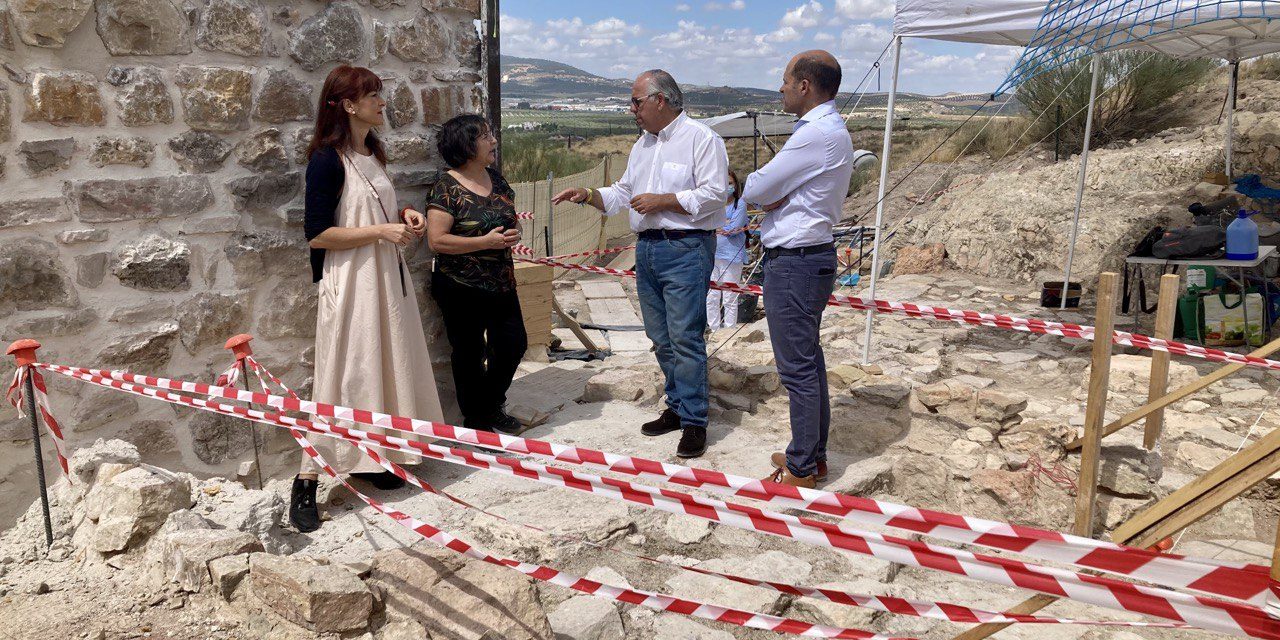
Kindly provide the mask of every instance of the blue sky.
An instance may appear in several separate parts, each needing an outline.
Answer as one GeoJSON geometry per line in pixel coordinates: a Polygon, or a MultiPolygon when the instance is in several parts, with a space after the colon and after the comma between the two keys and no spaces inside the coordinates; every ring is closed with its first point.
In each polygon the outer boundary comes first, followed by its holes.
{"type": "MultiPolygon", "coordinates": [[[[611,2],[599,0],[504,0],[503,5],[503,54],[550,59],[570,64],[601,76],[631,78],[644,69],[661,67],[671,71],[678,81],[697,84],[743,86],[777,89],[784,64],[792,54],[810,48],[825,48],[837,55],[843,66],[846,92],[852,90],[891,38],[894,0],[641,0],[637,2],[611,2]]],[[[901,84],[902,90],[935,94],[952,91],[977,92],[993,91],[1020,52],[1017,48],[933,42],[911,39],[904,45],[901,84]]],[[[887,91],[887,63],[880,84],[887,91]]],[[[874,74],[869,83],[875,88],[874,74]]]]}

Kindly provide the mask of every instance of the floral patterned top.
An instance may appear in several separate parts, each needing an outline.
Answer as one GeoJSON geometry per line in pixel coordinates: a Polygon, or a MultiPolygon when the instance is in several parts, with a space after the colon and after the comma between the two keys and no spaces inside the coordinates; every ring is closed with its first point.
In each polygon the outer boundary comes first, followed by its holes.
{"type": "MultiPolygon", "coordinates": [[[[490,195],[486,197],[479,196],[462,185],[448,171],[442,171],[428,193],[426,201],[426,208],[437,208],[453,216],[454,221],[449,233],[464,237],[482,237],[498,227],[513,229],[518,225],[514,202],[515,192],[497,170],[487,168],[493,187],[490,195]]],[[[516,287],[514,267],[511,249],[486,249],[463,254],[437,254],[435,270],[449,277],[458,283],[487,291],[505,293],[515,291],[516,287]]]]}

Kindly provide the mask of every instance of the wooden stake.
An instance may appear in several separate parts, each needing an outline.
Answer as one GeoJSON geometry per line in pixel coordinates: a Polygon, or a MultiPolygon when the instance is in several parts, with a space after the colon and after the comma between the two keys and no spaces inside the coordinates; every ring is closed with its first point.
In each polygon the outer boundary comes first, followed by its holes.
{"type": "Polygon", "coordinates": [[[593,352],[597,352],[601,350],[590,338],[581,327],[579,323],[565,312],[552,294],[552,303],[554,311],[589,351],[593,352]]]}
{"type": "MultiPolygon", "coordinates": [[[[1092,538],[1093,523],[1100,461],[1100,448],[1108,392],[1112,343],[1104,339],[1093,341],[1091,366],[1085,422],[1085,432],[1075,509],[1073,530],[1075,534],[1092,538]]],[[[1096,299],[1097,303],[1095,326],[1095,336],[1110,336],[1113,331],[1117,273],[1105,272],[1100,275],[1096,299]]]]}
{"type": "MultiPolygon", "coordinates": [[[[1179,276],[1175,274],[1166,274],[1161,277],[1154,337],[1166,340],[1172,339],[1176,308],[1178,303],[1179,276]]],[[[1153,351],[1149,387],[1148,403],[1155,402],[1167,393],[1170,353],[1163,351],[1153,351]]],[[[1152,450],[1159,438],[1163,422],[1163,409],[1157,409],[1147,416],[1144,431],[1144,447],[1148,450],[1152,450]]]]}
{"type": "MultiPolygon", "coordinates": [[[[1158,409],[1162,409],[1199,391],[1243,369],[1247,365],[1237,364],[1229,364],[1220,369],[1174,391],[1154,402],[1149,403],[1130,412],[1105,427],[1103,433],[1105,437],[1140,420],[1158,409]]],[[[1264,358],[1280,350],[1280,339],[1277,339],[1247,355],[1264,358]]],[[[1065,447],[1068,451],[1078,449],[1082,443],[1082,439],[1078,438],[1067,443],[1065,447]]]]}

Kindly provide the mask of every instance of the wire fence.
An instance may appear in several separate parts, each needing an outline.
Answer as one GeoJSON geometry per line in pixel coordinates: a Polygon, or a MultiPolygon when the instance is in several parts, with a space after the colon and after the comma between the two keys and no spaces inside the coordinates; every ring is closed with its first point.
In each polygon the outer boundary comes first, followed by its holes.
{"type": "Polygon", "coordinates": [[[604,216],[592,207],[567,202],[552,206],[551,199],[556,193],[568,188],[598,188],[612,184],[620,178],[626,168],[627,157],[618,155],[604,157],[596,166],[578,173],[559,177],[549,174],[547,180],[514,184],[516,211],[533,213],[533,219],[523,221],[524,243],[532,249],[537,257],[543,257],[603,249],[609,240],[631,234],[628,215],[604,216]]]}

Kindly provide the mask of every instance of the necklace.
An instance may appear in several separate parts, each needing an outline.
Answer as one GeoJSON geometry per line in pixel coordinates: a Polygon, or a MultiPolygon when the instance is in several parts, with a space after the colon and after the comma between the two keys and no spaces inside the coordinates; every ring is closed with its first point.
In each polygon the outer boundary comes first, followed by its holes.
{"type": "MultiPolygon", "coordinates": [[[[348,158],[348,162],[369,188],[374,198],[378,203],[384,219],[389,225],[391,221],[379,192],[368,178],[360,169],[353,159],[348,158]]],[[[397,258],[400,280],[402,287],[402,295],[407,297],[407,289],[405,277],[404,262],[403,256],[400,247],[396,245],[397,258]]],[[[389,183],[391,180],[382,167],[383,174],[389,183]]]]}

